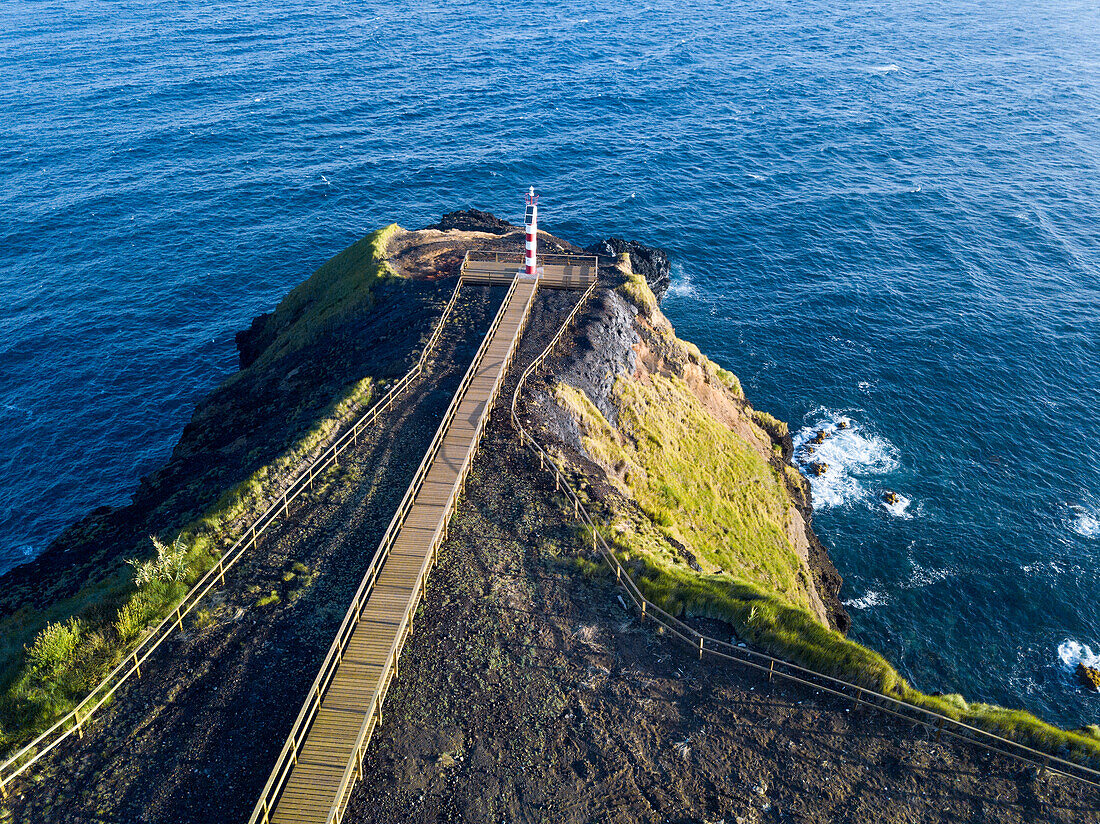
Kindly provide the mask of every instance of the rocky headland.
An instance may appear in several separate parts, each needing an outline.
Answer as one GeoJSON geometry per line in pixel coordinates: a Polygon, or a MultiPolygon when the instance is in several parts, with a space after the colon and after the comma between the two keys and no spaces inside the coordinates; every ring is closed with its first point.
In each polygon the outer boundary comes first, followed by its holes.
{"type": "MultiPolygon", "coordinates": [[[[1084,821],[1100,806],[1095,790],[808,689],[770,681],[749,670],[688,655],[628,610],[566,503],[517,440],[503,403],[494,416],[420,612],[346,821],[1084,821]]],[[[92,512],[58,538],[42,556],[0,578],[1,745],[8,753],[82,696],[293,475],[414,362],[451,292],[466,249],[519,251],[523,230],[487,213],[468,209],[415,232],[388,226],[340,253],[237,337],[241,368],[200,403],[163,469],[142,480],[129,506],[92,512]],[[151,534],[170,544],[182,535],[185,568],[179,579],[138,588],[133,563],[152,559],[151,534]]],[[[736,376],[678,337],[658,305],[670,282],[665,252],[615,237],[586,248],[544,233],[540,251],[600,254],[601,283],[558,350],[520,396],[519,414],[561,463],[648,598],[701,629],[910,699],[938,701],[963,718],[983,705],[915,693],[881,657],[846,640],[850,619],[838,599],[841,578],[813,531],[808,485],[793,464],[788,427],[747,400],[736,376]]],[[[83,733],[46,758],[0,807],[0,821],[239,821],[247,816],[378,540],[503,294],[502,287],[466,287],[424,375],[358,447],[227,582],[83,733]]],[[[542,351],[577,301],[577,292],[541,292],[503,396],[509,399],[519,373],[542,351]]],[[[1100,733],[1084,729],[1066,744],[1086,748],[1100,733]]]]}

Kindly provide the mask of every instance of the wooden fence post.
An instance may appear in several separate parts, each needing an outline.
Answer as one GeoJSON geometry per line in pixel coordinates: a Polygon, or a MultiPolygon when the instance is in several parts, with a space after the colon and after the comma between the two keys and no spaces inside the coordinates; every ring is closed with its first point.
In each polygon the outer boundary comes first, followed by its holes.
{"type": "Polygon", "coordinates": [[[772,683],[773,678],[774,666],[774,660],[769,661],[768,682],[772,683]]]}

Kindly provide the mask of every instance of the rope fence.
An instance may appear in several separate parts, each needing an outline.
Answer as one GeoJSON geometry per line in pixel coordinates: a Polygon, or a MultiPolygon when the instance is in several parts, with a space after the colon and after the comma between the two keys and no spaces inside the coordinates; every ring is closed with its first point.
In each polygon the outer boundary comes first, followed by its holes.
{"type": "Polygon", "coordinates": [[[827,675],[747,647],[739,646],[701,633],[648,600],[603,537],[595,521],[553,457],[524,426],[517,412],[518,402],[527,380],[545,361],[598,285],[594,282],[585,292],[550,343],[523,372],[513,393],[509,416],[522,444],[538,456],[540,468],[554,476],[555,490],[563,492],[573,506],[574,516],[591,531],[594,551],[606,562],[615,576],[616,584],[624,590],[643,622],[649,620],[662,627],[675,639],[703,658],[707,656],[739,664],[766,675],[769,683],[777,678],[879,711],[935,732],[937,742],[944,735],[1038,767],[1042,773],[1058,774],[1100,788],[1100,771],[1039,750],[928,709],[916,706],[889,695],[827,675]]]}

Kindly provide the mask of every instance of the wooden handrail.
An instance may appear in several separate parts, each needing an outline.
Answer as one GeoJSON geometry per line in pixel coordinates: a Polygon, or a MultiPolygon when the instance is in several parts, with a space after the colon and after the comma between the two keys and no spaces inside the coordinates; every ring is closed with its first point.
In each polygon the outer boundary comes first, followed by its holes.
{"type": "MultiPolygon", "coordinates": [[[[283,791],[313,722],[321,708],[324,697],[385,563],[440,448],[444,438],[500,324],[520,279],[515,277],[494,319],[485,335],[387,528],[290,731],[249,820],[254,823],[267,822],[283,791]]],[[[328,817],[331,822],[339,821],[343,811],[390,684],[431,564],[445,533],[445,521],[433,532],[424,566],[417,577],[413,594],[403,613],[378,686],[354,742],[352,752],[343,772],[328,817]]],[[[448,512],[453,511],[472,462],[472,456],[483,433],[492,401],[499,392],[499,380],[475,428],[473,447],[467,454],[445,505],[448,512]]],[[[534,291],[523,310],[522,321],[513,338],[520,336],[534,296],[534,291]]]]}
{"type": "Polygon", "coordinates": [[[277,494],[267,509],[242,531],[241,536],[168,612],[165,616],[80,703],[41,734],[20,749],[0,765],[0,796],[6,797],[10,783],[74,733],[82,734],[81,728],[117,691],[131,676],[140,675],[140,667],[173,632],[182,626],[182,621],[218,582],[224,584],[226,574],[248,550],[255,547],[259,539],[282,511],[284,519],[289,517],[289,505],[308,489],[319,474],[336,462],[340,453],[355,443],[362,430],[390,408],[403,391],[420,375],[456,303],[463,281],[461,275],[415,365],[339,437],[277,494]]]}
{"type": "Polygon", "coordinates": [[[737,646],[699,632],[647,599],[606,541],[578,495],[566,479],[565,473],[550,454],[524,426],[516,410],[519,398],[528,378],[544,362],[596,287],[595,282],[583,295],[558,332],[539,356],[523,372],[513,393],[509,416],[522,444],[540,458],[540,466],[555,478],[555,485],[565,491],[567,499],[573,504],[576,517],[593,532],[593,546],[615,574],[617,585],[622,586],[643,620],[651,620],[662,626],[674,637],[702,655],[708,655],[737,663],[768,675],[769,681],[774,676],[869,707],[913,723],[934,724],[944,733],[960,740],[1100,788],[1100,771],[1041,751],[934,711],[908,703],[897,698],[746,647],[737,646]]]}

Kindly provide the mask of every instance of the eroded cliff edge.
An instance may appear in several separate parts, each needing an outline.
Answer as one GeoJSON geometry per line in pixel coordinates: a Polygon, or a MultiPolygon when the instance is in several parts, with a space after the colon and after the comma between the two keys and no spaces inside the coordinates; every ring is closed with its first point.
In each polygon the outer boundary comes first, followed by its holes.
{"type": "Polygon", "coordinates": [[[563,454],[584,465],[586,477],[600,479],[600,494],[617,496],[615,511],[631,510],[613,528],[624,541],[674,567],[684,565],[700,575],[747,579],[810,611],[824,625],[844,632],[851,622],[839,599],[841,577],[811,527],[812,513],[808,485],[790,462],[791,446],[786,424],[750,406],[735,375],[713,363],[692,344],[679,339],[658,306],[655,295],[644,293],[642,285],[667,286],[667,260],[661,252],[634,244],[621,244],[618,259],[619,286],[597,294],[597,306],[585,316],[577,345],[554,363],[552,385],[544,386],[534,404],[546,413],[542,422],[563,454]],[[654,258],[664,263],[654,271],[654,258]]]}

